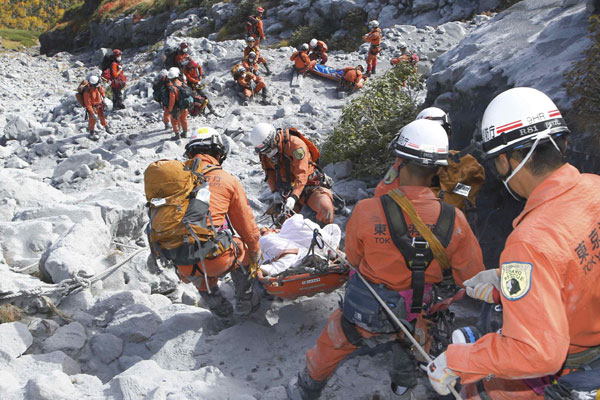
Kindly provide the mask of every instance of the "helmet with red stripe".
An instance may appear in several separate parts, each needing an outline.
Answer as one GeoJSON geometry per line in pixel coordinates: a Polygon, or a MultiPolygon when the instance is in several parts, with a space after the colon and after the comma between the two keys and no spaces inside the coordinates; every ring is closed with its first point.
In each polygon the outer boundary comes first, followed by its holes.
{"type": "Polygon", "coordinates": [[[481,126],[483,142],[482,146],[488,159],[518,147],[530,147],[534,142],[546,139],[553,135],[561,133],[569,133],[569,130],[558,108],[549,97],[537,89],[525,87],[518,87],[506,91],[495,97],[485,110],[481,126]]]}

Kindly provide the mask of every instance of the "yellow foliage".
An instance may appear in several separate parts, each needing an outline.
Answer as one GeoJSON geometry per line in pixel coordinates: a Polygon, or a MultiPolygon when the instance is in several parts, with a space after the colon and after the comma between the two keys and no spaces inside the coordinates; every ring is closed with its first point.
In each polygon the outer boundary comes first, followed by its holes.
{"type": "Polygon", "coordinates": [[[75,4],[82,3],[84,0],[0,0],[0,28],[24,29],[35,31],[42,31],[47,29],[60,19],[64,13],[64,10],[75,4]]]}

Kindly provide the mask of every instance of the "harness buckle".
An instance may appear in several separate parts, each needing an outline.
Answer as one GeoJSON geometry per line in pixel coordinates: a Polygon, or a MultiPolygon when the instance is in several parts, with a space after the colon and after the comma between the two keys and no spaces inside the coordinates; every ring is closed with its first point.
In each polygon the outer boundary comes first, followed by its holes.
{"type": "Polygon", "coordinates": [[[418,236],[412,238],[411,246],[416,249],[419,250],[425,250],[429,248],[429,243],[422,237],[418,236]]]}

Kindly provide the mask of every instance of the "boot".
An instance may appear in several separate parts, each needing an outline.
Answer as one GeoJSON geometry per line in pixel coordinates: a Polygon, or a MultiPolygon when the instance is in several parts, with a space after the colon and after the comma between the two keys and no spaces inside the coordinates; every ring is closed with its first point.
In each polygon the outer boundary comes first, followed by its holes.
{"type": "Polygon", "coordinates": [[[93,130],[89,130],[88,139],[92,140],[93,141],[98,141],[99,139],[99,135],[93,130]]]}
{"type": "Polygon", "coordinates": [[[264,88],[262,91],[262,103],[265,104],[269,104],[268,97],[268,92],[267,88],[264,88]]]}
{"type": "Polygon", "coordinates": [[[372,68],[372,70],[371,74],[374,75],[376,74],[376,66],[375,64],[372,68]]]}
{"type": "Polygon", "coordinates": [[[183,130],[183,133],[182,131],[181,136],[182,138],[186,138],[187,136],[187,130],[183,130]]]}
{"type": "Polygon", "coordinates": [[[267,75],[271,75],[271,71],[267,63],[264,63],[264,64],[266,71],[267,75]]]}
{"type": "Polygon", "coordinates": [[[234,323],[233,316],[233,307],[229,301],[223,296],[218,287],[214,287],[216,288],[211,288],[211,293],[203,291],[199,291],[200,295],[207,305],[212,314],[219,320],[225,324],[230,326],[234,323]]]}
{"type": "Polygon", "coordinates": [[[306,368],[295,377],[290,380],[286,389],[289,399],[294,400],[315,400],[319,398],[323,389],[326,385],[327,381],[316,381],[310,377],[306,368]]]}
{"type": "Polygon", "coordinates": [[[165,130],[169,130],[170,129],[170,125],[169,122],[164,122],[164,128],[165,130]]]}
{"type": "Polygon", "coordinates": [[[260,299],[253,291],[253,283],[245,267],[239,267],[230,273],[234,285],[235,295],[235,315],[245,316],[248,315],[257,310],[260,305],[260,299]]]}
{"type": "Polygon", "coordinates": [[[108,125],[106,126],[105,127],[105,131],[109,134],[114,134],[114,130],[113,132],[108,125]]]}
{"type": "Polygon", "coordinates": [[[175,135],[171,137],[171,140],[179,140],[181,138],[179,132],[175,132],[174,134],[175,135]]]}
{"type": "Polygon", "coordinates": [[[409,351],[404,345],[397,341],[392,343],[392,364],[389,372],[392,383],[391,384],[391,390],[398,398],[405,399],[409,399],[413,388],[417,385],[416,364],[409,352],[409,351]]]}

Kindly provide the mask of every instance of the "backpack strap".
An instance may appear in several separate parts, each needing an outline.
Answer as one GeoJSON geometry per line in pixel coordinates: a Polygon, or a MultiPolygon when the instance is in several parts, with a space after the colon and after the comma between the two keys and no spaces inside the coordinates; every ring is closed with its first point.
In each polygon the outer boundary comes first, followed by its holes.
{"type": "Polygon", "coordinates": [[[455,212],[452,206],[442,203],[439,217],[433,233],[423,222],[409,200],[399,189],[395,189],[382,197],[381,200],[393,243],[404,257],[406,266],[412,272],[411,281],[411,286],[413,290],[413,299],[411,309],[411,313],[419,313],[422,309],[425,284],[425,272],[433,259],[437,259],[443,269],[449,268],[449,261],[445,249],[451,239],[454,226],[455,212]],[[403,210],[408,214],[421,236],[411,237],[403,214],[403,210]]]}

